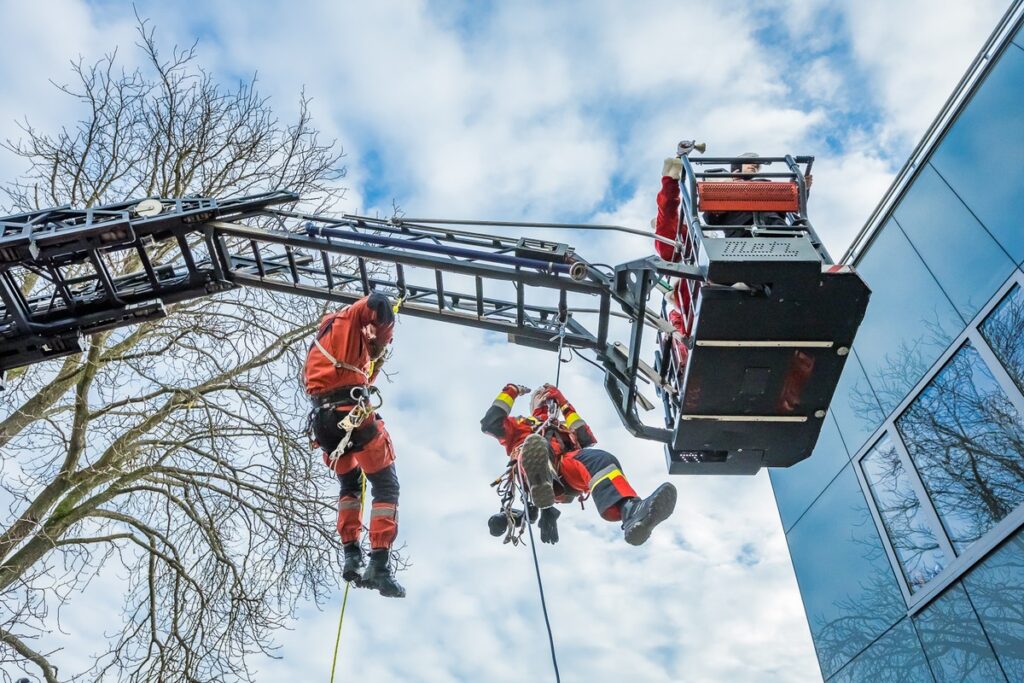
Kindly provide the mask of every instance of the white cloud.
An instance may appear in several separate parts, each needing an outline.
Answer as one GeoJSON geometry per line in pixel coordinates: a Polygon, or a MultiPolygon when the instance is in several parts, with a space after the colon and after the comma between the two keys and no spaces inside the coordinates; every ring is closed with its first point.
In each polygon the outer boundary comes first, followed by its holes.
{"type": "Polygon", "coordinates": [[[1007,3],[999,0],[966,3],[954,1],[911,0],[895,3],[871,0],[844,5],[850,38],[857,60],[869,74],[869,82],[884,117],[883,136],[917,142],[977,53],[1007,7],[1007,3]]]}

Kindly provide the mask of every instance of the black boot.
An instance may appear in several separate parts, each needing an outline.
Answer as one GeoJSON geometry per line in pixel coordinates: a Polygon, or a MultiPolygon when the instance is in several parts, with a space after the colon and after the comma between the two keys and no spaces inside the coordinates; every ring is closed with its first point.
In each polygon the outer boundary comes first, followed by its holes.
{"type": "Polygon", "coordinates": [[[348,543],[343,545],[344,558],[343,573],[343,580],[350,582],[354,582],[358,585],[362,578],[360,570],[363,566],[363,553],[359,541],[348,543]]]}
{"type": "Polygon", "coordinates": [[[554,473],[551,464],[551,450],[546,440],[538,434],[532,434],[523,441],[520,458],[522,467],[526,480],[533,505],[541,509],[553,506],[555,502],[555,496],[553,488],[554,473]]]}
{"type": "Polygon", "coordinates": [[[372,550],[369,555],[369,562],[360,582],[361,587],[377,590],[385,597],[406,597],[405,589],[397,582],[389,565],[390,549],[372,550]]]}
{"type": "Polygon", "coordinates": [[[670,483],[666,483],[659,486],[651,495],[644,499],[630,498],[621,503],[622,525],[626,542],[632,545],[640,545],[647,541],[654,527],[667,519],[672,513],[676,504],[677,492],[674,486],[670,483]]]}

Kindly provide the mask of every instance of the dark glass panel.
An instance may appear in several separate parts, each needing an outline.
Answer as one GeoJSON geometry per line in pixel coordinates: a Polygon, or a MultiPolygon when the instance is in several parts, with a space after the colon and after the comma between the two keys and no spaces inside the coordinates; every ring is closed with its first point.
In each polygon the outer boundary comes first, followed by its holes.
{"type": "Polygon", "coordinates": [[[848,455],[831,414],[825,416],[819,439],[811,456],[797,464],[787,468],[771,469],[769,473],[784,529],[788,530],[804,512],[811,503],[849,460],[848,455]]]}
{"type": "Polygon", "coordinates": [[[963,589],[958,585],[954,585],[914,618],[919,637],[931,666],[932,673],[938,683],[987,683],[1005,680],[979,622],[963,589]]]}
{"type": "Polygon", "coordinates": [[[860,462],[892,546],[899,559],[910,590],[915,592],[937,575],[947,565],[948,559],[936,540],[937,532],[932,523],[922,512],[921,501],[911,482],[891,437],[887,433],[860,462]]]}
{"type": "Polygon", "coordinates": [[[1024,293],[1019,286],[1015,285],[1002,301],[988,316],[980,328],[980,332],[1019,388],[1024,392],[1024,293]]]}
{"type": "Polygon", "coordinates": [[[812,505],[786,536],[823,675],[830,676],[904,615],[906,606],[852,466],[847,466],[812,505]]]}
{"type": "Polygon", "coordinates": [[[885,416],[863,371],[855,347],[851,352],[844,368],[830,407],[848,450],[851,455],[856,454],[863,446],[868,438],[882,422],[885,416]]]}
{"type": "Polygon", "coordinates": [[[1011,45],[1004,53],[946,135],[933,155],[931,162],[973,212],[1018,263],[1024,258],[1024,231],[1021,227],[1021,190],[1024,185],[1024,134],[1024,58],[1024,51],[1011,45]]]}
{"type": "Polygon", "coordinates": [[[947,347],[950,341],[963,330],[964,323],[897,225],[890,220],[884,226],[857,267],[873,292],[865,318],[856,340],[856,349],[868,379],[883,409],[887,412],[892,411],[947,347]]]}
{"type": "Polygon", "coordinates": [[[930,673],[928,665],[910,620],[906,618],[858,656],[828,683],[926,683],[934,680],[930,673]]]}
{"type": "Polygon", "coordinates": [[[963,583],[980,620],[1007,677],[1012,681],[1024,681],[1024,538],[1018,533],[964,578],[963,583]]]}
{"type": "Polygon", "coordinates": [[[1014,269],[1014,263],[944,182],[931,166],[924,166],[894,212],[895,218],[943,289],[966,320],[972,319],[1004,282],[1014,269]]]}
{"type": "Polygon", "coordinates": [[[897,425],[950,539],[958,553],[970,545],[1024,501],[1024,433],[1020,416],[973,347],[967,343],[949,361],[897,421],[897,425]]]}

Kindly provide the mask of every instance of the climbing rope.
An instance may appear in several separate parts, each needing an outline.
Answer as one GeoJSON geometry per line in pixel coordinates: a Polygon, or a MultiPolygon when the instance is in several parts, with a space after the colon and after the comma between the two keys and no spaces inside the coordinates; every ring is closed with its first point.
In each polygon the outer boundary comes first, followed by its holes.
{"type": "Polygon", "coordinates": [[[532,525],[528,518],[528,505],[525,486],[521,490],[525,514],[527,515],[526,524],[528,531],[535,570],[543,614],[548,635],[549,645],[555,676],[556,683],[560,683],[560,674],[558,666],[557,658],[552,629],[548,613],[539,565],[534,536],[532,532],[532,525]]]}
{"type": "MultiPolygon", "coordinates": [[[[549,646],[554,670],[556,683],[561,682],[552,628],[547,608],[534,536],[532,530],[532,524],[529,519],[529,504],[527,498],[526,487],[522,485],[521,490],[525,519],[528,532],[543,614],[549,642],[549,646]]],[[[559,387],[561,366],[564,361],[562,357],[567,321],[566,311],[560,311],[560,328],[558,338],[558,354],[556,364],[556,375],[555,388],[559,387]]]]}
{"type": "MultiPolygon", "coordinates": [[[[330,678],[330,683],[334,683],[338,655],[343,624],[351,582],[346,582],[340,614],[333,655],[330,678]]],[[[365,473],[361,473],[360,513],[361,518],[365,501],[366,477],[365,473]]]]}

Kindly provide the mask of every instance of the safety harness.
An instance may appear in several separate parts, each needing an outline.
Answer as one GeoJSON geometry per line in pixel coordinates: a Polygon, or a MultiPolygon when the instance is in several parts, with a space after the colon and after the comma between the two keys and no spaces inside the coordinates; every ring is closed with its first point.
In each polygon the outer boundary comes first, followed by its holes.
{"type": "Polygon", "coordinates": [[[329,465],[333,469],[337,461],[350,446],[354,434],[383,404],[383,397],[377,388],[368,384],[349,387],[348,396],[339,400],[318,402],[316,410],[334,410],[339,407],[352,406],[337,424],[338,428],[343,432],[343,437],[337,446],[329,455],[329,465]]]}
{"type": "MultiPolygon", "coordinates": [[[[352,407],[336,425],[343,433],[343,437],[336,448],[329,455],[329,466],[333,469],[337,461],[350,446],[354,434],[383,404],[383,398],[379,390],[370,383],[376,364],[386,357],[386,347],[376,358],[371,358],[369,368],[363,369],[335,358],[319,340],[334,322],[333,318],[314,339],[314,346],[335,368],[349,370],[362,376],[364,384],[341,388],[314,399],[316,406],[309,416],[308,425],[311,434],[313,415],[317,410],[334,410],[339,407],[352,407]],[[376,398],[376,403],[371,399],[376,398]]],[[[398,299],[391,309],[397,315],[404,300],[404,296],[398,299]]],[[[344,306],[338,313],[344,312],[350,306],[344,306]]]]}

